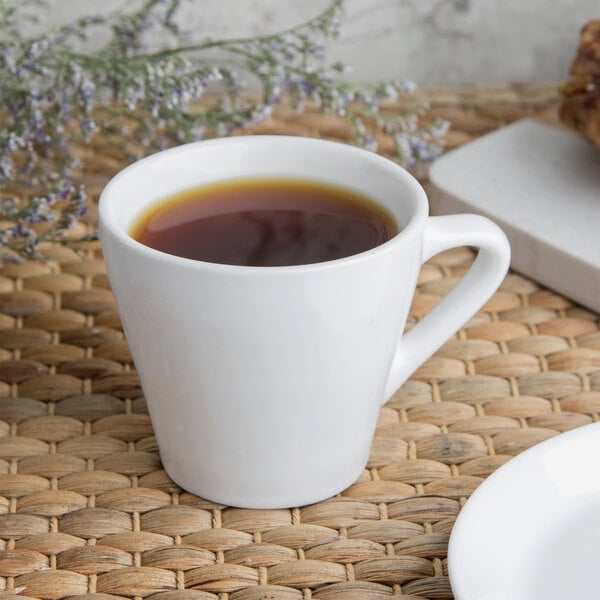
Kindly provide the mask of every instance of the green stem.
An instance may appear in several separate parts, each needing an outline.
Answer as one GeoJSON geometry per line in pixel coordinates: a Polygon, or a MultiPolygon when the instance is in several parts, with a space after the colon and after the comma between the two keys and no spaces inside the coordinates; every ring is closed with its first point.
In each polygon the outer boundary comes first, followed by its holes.
{"type": "MultiPolygon", "coordinates": [[[[254,42],[262,43],[276,39],[287,34],[296,32],[302,28],[310,28],[320,21],[328,17],[334,10],[343,5],[344,0],[335,0],[330,6],[318,15],[300,25],[291,27],[283,30],[277,33],[251,37],[243,37],[227,39],[213,40],[208,40],[201,43],[161,50],[156,52],[142,53],[132,57],[127,57],[128,62],[135,61],[140,62],[147,61],[160,60],[171,56],[202,51],[219,47],[243,45],[254,42]]],[[[84,60],[92,60],[89,62],[98,62],[108,63],[115,59],[105,59],[83,53],[67,52],[69,57],[84,60]]]]}

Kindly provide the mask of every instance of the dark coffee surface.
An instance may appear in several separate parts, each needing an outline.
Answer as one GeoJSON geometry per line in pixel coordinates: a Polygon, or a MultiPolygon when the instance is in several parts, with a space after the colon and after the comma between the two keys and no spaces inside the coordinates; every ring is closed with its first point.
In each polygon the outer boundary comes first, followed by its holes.
{"type": "Polygon", "coordinates": [[[247,179],[214,183],[184,192],[163,200],[140,216],[130,232],[133,238],[148,246],[167,253],[187,258],[222,264],[250,266],[282,266],[317,263],[345,257],[371,249],[385,242],[398,233],[398,227],[392,215],[367,197],[344,188],[303,180],[269,179],[247,179]]]}

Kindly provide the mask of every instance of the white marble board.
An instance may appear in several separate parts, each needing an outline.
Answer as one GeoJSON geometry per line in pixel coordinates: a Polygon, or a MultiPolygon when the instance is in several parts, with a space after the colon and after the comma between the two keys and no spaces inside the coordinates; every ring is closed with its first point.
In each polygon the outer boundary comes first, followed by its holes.
{"type": "Polygon", "coordinates": [[[512,249],[512,268],[548,287],[600,313],[600,150],[576,134],[531,120],[522,120],[478,139],[444,155],[433,164],[430,171],[431,188],[430,197],[431,214],[436,215],[464,212],[473,212],[487,216],[500,225],[509,238],[512,249]]]}

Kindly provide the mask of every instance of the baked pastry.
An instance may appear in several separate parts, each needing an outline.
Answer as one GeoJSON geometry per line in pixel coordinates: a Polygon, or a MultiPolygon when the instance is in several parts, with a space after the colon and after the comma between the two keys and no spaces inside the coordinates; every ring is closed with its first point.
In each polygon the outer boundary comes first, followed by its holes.
{"type": "Polygon", "coordinates": [[[563,100],[560,109],[560,117],[563,122],[576,130],[600,148],[600,19],[588,22],[582,29],[580,44],[575,58],[571,66],[569,79],[563,84],[561,89],[563,100]]]}

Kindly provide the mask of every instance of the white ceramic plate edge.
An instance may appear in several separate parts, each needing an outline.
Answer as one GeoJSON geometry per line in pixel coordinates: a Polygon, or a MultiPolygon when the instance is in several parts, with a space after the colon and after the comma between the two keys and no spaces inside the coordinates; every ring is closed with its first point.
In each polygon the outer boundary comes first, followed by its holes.
{"type": "Polygon", "coordinates": [[[528,597],[526,568],[536,559],[531,553],[551,537],[551,524],[561,524],[567,512],[572,513],[600,496],[600,423],[594,423],[559,435],[534,446],[506,463],[486,479],[471,496],[459,514],[450,537],[448,556],[448,569],[455,600],[520,600],[528,597]]]}

